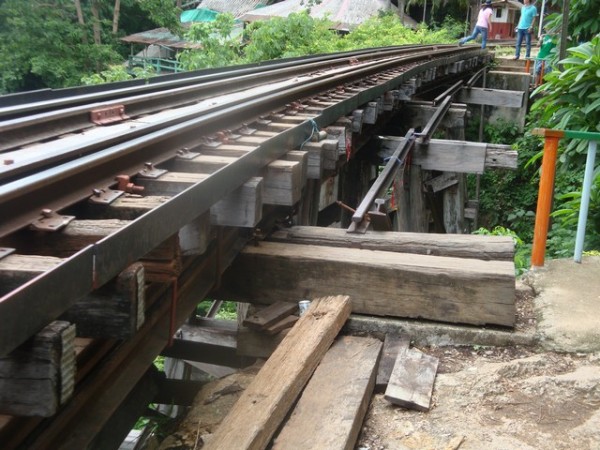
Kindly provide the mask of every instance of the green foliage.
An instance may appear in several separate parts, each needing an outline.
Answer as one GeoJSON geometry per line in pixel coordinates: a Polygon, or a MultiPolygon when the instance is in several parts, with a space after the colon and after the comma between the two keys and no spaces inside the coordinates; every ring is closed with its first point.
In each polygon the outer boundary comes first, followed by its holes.
{"type": "Polygon", "coordinates": [[[273,18],[267,21],[254,22],[247,28],[248,43],[244,50],[246,62],[257,62],[266,60],[332,52],[338,50],[339,36],[329,29],[331,22],[325,19],[317,19],[310,16],[305,10],[301,12],[291,14],[286,18],[273,18]]]}
{"type": "MultiPolygon", "coordinates": [[[[516,124],[505,121],[498,121],[487,125],[484,129],[484,141],[492,143],[505,143],[514,142],[514,147],[518,152],[518,166],[516,170],[487,170],[480,177],[479,217],[481,223],[484,227],[491,228],[495,226],[501,226],[512,229],[523,239],[528,242],[532,241],[539,178],[536,166],[527,166],[527,162],[541,150],[540,140],[532,136],[523,136],[516,124]]],[[[470,197],[474,197],[475,175],[468,178],[470,197]]],[[[478,140],[475,130],[470,127],[467,138],[474,141],[478,140]]],[[[479,123],[475,123],[477,129],[479,123]]]]}
{"type": "Polygon", "coordinates": [[[78,24],[74,3],[70,0],[6,0],[0,3],[0,21],[3,25],[0,32],[0,93],[14,92],[24,89],[34,89],[46,87],[57,88],[78,85],[83,74],[101,70],[107,65],[121,60],[120,56],[110,44],[96,45],[91,42],[91,38],[85,41],[84,36],[87,30],[78,24]]]}
{"type": "MultiPolygon", "coordinates": [[[[226,320],[237,320],[237,303],[230,301],[224,301],[215,318],[226,320]]],[[[212,300],[204,300],[197,305],[196,310],[196,315],[199,317],[205,317],[212,303],[212,300]]]]}
{"type": "Polygon", "coordinates": [[[92,85],[113,82],[124,81],[136,78],[140,78],[147,79],[155,75],[155,70],[152,68],[148,68],[134,67],[130,72],[124,65],[112,65],[98,74],[96,73],[82,77],[81,82],[85,85],[92,85]]]}
{"type": "MultiPolygon", "coordinates": [[[[569,5],[569,28],[568,33],[574,42],[580,42],[587,41],[600,32],[600,20],[598,20],[598,16],[600,5],[598,0],[570,0],[569,5]]],[[[562,24],[562,14],[558,13],[553,13],[548,16],[545,21],[545,27],[548,32],[560,32],[562,24]]],[[[550,3],[557,9],[561,8],[563,0],[554,0],[550,3]]]]}
{"type": "MultiPolygon", "coordinates": [[[[600,34],[590,42],[568,49],[570,56],[561,62],[563,71],[556,69],[546,75],[544,84],[537,88],[533,95],[541,94],[540,98],[532,106],[532,111],[540,111],[542,121],[548,128],[584,131],[600,131],[600,75],[600,34]]],[[[574,164],[578,167],[582,165],[587,149],[586,141],[571,140],[561,153],[561,162],[567,165],[574,164]]]]}
{"type": "Polygon", "coordinates": [[[530,266],[530,261],[529,256],[530,250],[530,246],[526,245],[520,237],[512,230],[501,226],[496,226],[491,230],[484,228],[480,228],[472,233],[474,234],[481,235],[504,236],[508,236],[512,238],[515,245],[515,252],[514,261],[516,274],[519,275],[527,271],[530,266]]]}
{"type": "Polygon", "coordinates": [[[454,25],[447,28],[442,28],[435,30],[431,30],[422,24],[415,30],[405,27],[400,21],[399,17],[392,13],[386,13],[376,17],[372,17],[361,24],[343,39],[343,49],[347,50],[383,46],[415,44],[450,43],[455,42],[456,37],[456,33],[461,34],[454,25]]]}
{"type": "Polygon", "coordinates": [[[239,50],[240,48],[240,43],[238,39],[232,37],[235,23],[234,17],[230,14],[219,14],[213,23],[206,22],[194,23],[185,35],[186,39],[192,42],[200,43],[202,46],[202,50],[186,50],[178,55],[178,59],[182,67],[186,70],[193,70],[203,68],[218,67],[222,67],[235,64],[240,62],[239,50]]]}
{"type": "MultiPolygon", "coordinates": [[[[551,242],[550,249],[552,253],[562,252],[566,249],[572,253],[574,246],[575,234],[578,222],[582,194],[580,190],[581,184],[581,179],[573,179],[571,183],[564,188],[556,197],[556,207],[551,215],[556,221],[557,229],[552,229],[549,237],[554,238],[551,242]],[[565,234],[562,230],[570,230],[571,234],[565,234]],[[569,191],[568,188],[575,189],[569,191]]],[[[600,249],[600,169],[597,168],[591,189],[587,222],[586,223],[586,235],[585,244],[588,249],[600,249]]]]}
{"type": "Polygon", "coordinates": [[[175,6],[174,0],[136,0],[141,9],[148,14],[154,23],[161,27],[167,28],[176,35],[181,35],[183,31],[180,22],[180,18],[181,10],[175,6]]]}

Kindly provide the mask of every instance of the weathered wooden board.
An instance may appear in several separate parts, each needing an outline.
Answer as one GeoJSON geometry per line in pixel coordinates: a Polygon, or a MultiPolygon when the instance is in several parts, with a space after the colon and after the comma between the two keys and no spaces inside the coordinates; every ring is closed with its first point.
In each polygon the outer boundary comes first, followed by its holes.
{"type": "Polygon", "coordinates": [[[296,303],[280,302],[275,302],[265,308],[248,315],[243,322],[243,325],[255,329],[264,329],[276,323],[285,317],[290,315],[298,310],[298,306],[296,303]]]}
{"type": "Polygon", "coordinates": [[[316,227],[295,226],[290,228],[280,230],[270,235],[269,239],[278,242],[283,242],[376,250],[437,256],[445,256],[486,260],[497,260],[512,261],[514,256],[514,243],[511,237],[505,236],[482,236],[478,235],[418,233],[381,232],[369,230],[366,234],[347,233],[345,229],[316,227]]]}
{"type": "Polygon", "coordinates": [[[423,353],[415,349],[411,349],[400,353],[397,358],[385,393],[385,398],[392,403],[411,409],[415,409],[421,411],[429,411],[438,363],[438,358],[423,353]]]}
{"type": "Polygon", "coordinates": [[[302,449],[309,450],[350,450],[354,448],[373,390],[379,357],[382,345],[378,339],[342,336],[332,346],[323,358],[303,392],[290,417],[273,443],[272,450],[302,449]]]}
{"type": "Polygon", "coordinates": [[[299,317],[294,315],[290,315],[282,319],[270,326],[262,330],[265,334],[269,335],[273,335],[291,327],[298,321],[299,317]]]}
{"type": "MultiPolygon", "coordinates": [[[[423,170],[432,170],[463,173],[482,173],[487,168],[503,168],[512,169],[516,168],[517,158],[517,153],[507,145],[490,144],[455,140],[431,139],[428,145],[417,145],[414,150],[412,164],[421,166],[423,170]]],[[[405,138],[388,136],[382,139],[382,149],[379,156],[385,157],[394,151],[392,150],[405,138]]]]}
{"type": "Polygon", "coordinates": [[[262,190],[263,179],[258,177],[253,177],[225,198],[211,207],[211,223],[214,225],[252,228],[258,224],[262,217],[262,207],[263,203],[262,190]]]}
{"type": "Polygon", "coordinates": [[[77,337],[109,338],[124,339],[132,337],[145,322],[145,286],[146,280],[144,266],[140,263],[134,263],[124,270],[113,280],[77,302],[62,315],[61,319],[76,324],[77,337]]]}
{"type": "Polygon", "coordinates": [[[458,93],[456,101],[464,103],[508,107],[519,108],[523,107],[524,101],[524,92],[520,91],[516,91],[484,88],[463,88],[458,93]]]}
{"type": "Polygon", "coordinates": [[[136,180],[136,184],[144,187],[143,195],[176,195],[189,187],[207,178],[210,174],[181,172],[168,172],[156,179],[150,178],[142,178],[138,177],[136,180]]]}
{"type": "Polygon", "coordinates": [[[260,450],[264,449],[281,423],[302,389],[312,374],[348,317],[351,309],[350,299],[346,296],[333,296],[313,300],[309,309],[298,321],[264,365],[255,378],[238,400],[204,448],[208,450],[213,449],[235,449],[260,450]]]}
{"type": "Polygon", "coordinates": [[[375,391],[379,393],[384,392],[389,382],[394,366],[399,354],[406,351],[410,345],[410,339],[406,336],[401,336],[389,334],[386,334],[383,346],[382,355],[379,364],[375,387],[375,391]]]}
{"type": "MultiPolygon", "coordinates": [[[[62,315],[60,319],[76,324],[77,336],[84,337],[111,338],[123,339],[132,336],[144,322],[145,298],[145,277],[143,264],[135,263],[126,269],[113,280],[102,287],[79,300],[62,315]]],[[[7,292],[43,273],[58,266],[62,262],[60,258],[13,254],[0,260],[0,285],[2,289],[0,293],[7,292]]]]}
{"type": "Polygon", "coordinates": [[[276,160],[265,166],[263,174],[263,203],[273,205],[292,206],[300,199],[305,180],[303,177],[304,171],[303,161],[276,160]]]}
{"type": "Polygon", "coordinates": [[[0,413],[22,416],[37,416],[48,417],[54,414],[60,405],[65,403],[73,394],[76,367],[75,360],[75,326],[67,322],[61,321],[54,321],[29,340],[5,357],[0,358],[0,413]]]}
{"type": "Polygon", "coordinates": [[[303,298],[320,297],[340,292],[352,297],[354,313],[400,317],[421,318],[446,322],[513,326],[515,322],[515,284],[514,263],[506,261],[487,261],[380,251],[279,243],[262,241],[258,246],[247,246],[226,272],[218,297],[240,301],[268,304],[278,301],[295,302],[303,298]]]}

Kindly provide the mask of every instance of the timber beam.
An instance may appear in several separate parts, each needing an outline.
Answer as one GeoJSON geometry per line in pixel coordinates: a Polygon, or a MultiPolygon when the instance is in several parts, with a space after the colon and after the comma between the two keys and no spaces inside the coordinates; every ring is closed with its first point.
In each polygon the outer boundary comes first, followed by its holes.
{"type": "MultiPolygon", "coordinates": [[[[450,172],[482,174],[486,168],[494,168],[517,169],[517,152],[512,150],[511,146],[463,141],[436,139],[431,139],[427,145],[416,145],[413,154],[412,164],[421,166],[422,170],[432,170],[450,172]]],[[[399,141],[404,141],[403,137],[386,136],[382,140],[382,149],[378,154],[384,158],[389,157],[394,148],[397,147],[399,141]]]]}
{"type": "Polygon", "coordinates": [[[303,298],[319,297],[341,293],[352,297],[354,313],[426,319],[438,321],[479,325],[486,324],[513,326],[515,322],[515,284],[514,263],[507,261],[488,261],[414,254],[406,254],[387,251],[323,246],[290,244],[264,241],[256,246],[247,246],[224,275],[221,291],[214,293],[214,297],[253,303],[269,304],[278,301],[296,302],[303,298]]]}
{"type": "Polygon", "coordinates": [[[512,261],[514,257],[514,243],[511,237],[505,236],[488,236],[457,234],[411,233],[376,231],[370,230],[364,234],[347,233],[345,229],[297,226],[274,232],[268,239],[277,242],[338,247],[342,247],[403,253],[411,253],[425,255],[475,259],[512,261]]]}

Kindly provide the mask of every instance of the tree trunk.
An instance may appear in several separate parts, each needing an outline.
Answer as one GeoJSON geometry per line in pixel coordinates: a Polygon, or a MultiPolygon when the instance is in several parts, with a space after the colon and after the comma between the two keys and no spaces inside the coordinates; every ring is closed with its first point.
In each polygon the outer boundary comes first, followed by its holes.
{"type": "Polygon", "coordinates": [[[480,0],[470,0],[469,2],[470,14],[470,27],[468,31],[467,29],[467,35],[469,35],[471,30],[473,30],[477,22],[478,15],[480,7],[480,0]]]}
{"type": "Polygon", "coordinates": [[[117,34],[119,25],[120,11],[120,5],[121,1],[119,0],[115,0],[113,18],[112,32],[113,34],[117,34]]]}
{"type": "Polygon", "coordinates": [[[101,38],[100,17],[98,5],[98,0],[92,0],[91,5],[91,9],[93,17],[93,29],[94,43],[97,45],[101,45],[101,38]]]}
{"type": "Polygon", "coordinates": [[[83,44],[87,44],[87,33],[85,27],[85,22],[82,9],[80,0],[74,0],[75,7],[77,12],[78,22],[81,26],[82,32],[82,42],[83,44]]]}
{"type": "Polygon", "coordinates": [[[405,0],[398,0],[398,14],[400,18],[401,23],[404,25],[405,5],[405,0]]]}

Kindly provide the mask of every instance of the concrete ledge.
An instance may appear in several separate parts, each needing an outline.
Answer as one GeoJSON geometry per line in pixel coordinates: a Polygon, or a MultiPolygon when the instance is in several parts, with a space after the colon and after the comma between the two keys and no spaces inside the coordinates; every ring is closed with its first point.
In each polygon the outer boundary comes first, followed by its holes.
{"type": "Polygon", "coordinates": [[[501,347],[518,345],[523,346],[536,346],[539,339],[533,334],[527,334],[518,332],[488,329],[476,327],[453,325],[439,323],[363,316],[352,314],[341,332],[348,334],[357,335],[367,333],[382,339],[386,333],[392,333],[404,335],[408,335],[415,345],[434,345],[438,346],[455,345],[472,345],[495,346],[501,347]]]}

